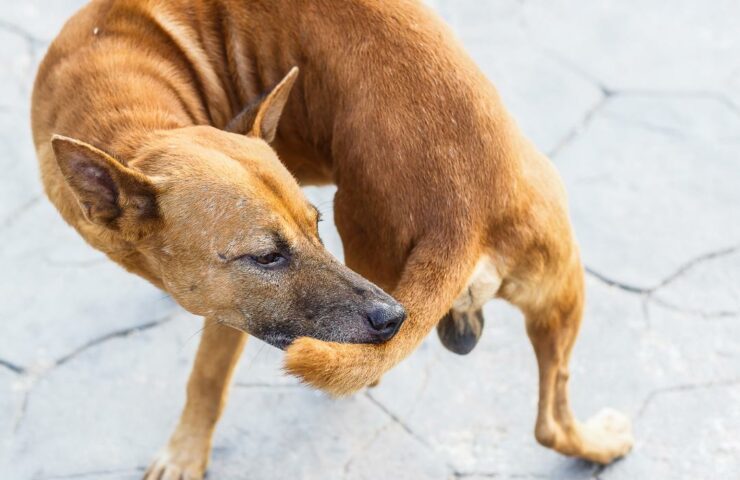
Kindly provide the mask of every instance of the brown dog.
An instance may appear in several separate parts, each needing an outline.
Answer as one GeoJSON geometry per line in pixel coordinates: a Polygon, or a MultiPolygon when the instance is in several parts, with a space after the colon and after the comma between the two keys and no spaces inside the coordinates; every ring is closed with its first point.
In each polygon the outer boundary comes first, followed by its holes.
{"type": "MultiPolygon", "coordinates": [[[[540,369],[540,397],[535,436],[543,444],[560,452],[605,464],[626,453],[632,445],[628,419],[610,411],[582,425],[572,417],[567,396],[568,362],[583,313],[583,272],[567,215],[565,194],[554,167],[520,133],[493,88],[437,18],[415,0],[97,0],[73,17],[52,45],[40,69],[33,96],[33,128],[46,192],[65,218],[90,243],[117,262],[169,292],[187,310],[206,317],[206,324],[223,323],[287,348],[286,368],[312,385],[335,394],[347,394],[370,384],[414,350],[435,324],[445,346],[458,353],[469,353],[481,335],[483,303],[498,296],[523,310],[540,369]],[[302,184],[336,183],[335,216],[349,267],[389,292],[406,308],[409,318],[391,341],[405,315],[402,309],[377,288],[337,264],[321,247],[316,232],[317,213],[305,200],[291,173],[302,184]],[[273,145],[283,163],[265,143],[276,135],[273,145]]],[[[146,478],[201,478],[207,463],[213,429],[225,402],[230,376],[247,336],[233,328],[206,328],[188,386],[188,399],[179,426],[146,478]]]]}

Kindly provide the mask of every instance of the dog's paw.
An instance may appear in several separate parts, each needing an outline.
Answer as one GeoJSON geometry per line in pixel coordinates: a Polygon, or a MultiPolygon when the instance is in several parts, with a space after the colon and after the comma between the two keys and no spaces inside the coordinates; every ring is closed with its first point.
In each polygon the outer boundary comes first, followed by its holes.
{"type": "Polygon", "coordinates": [[[202,454],[183,450],[174,451],[170,448],[167,448],[157,456],[145,473],[143,480],[203,480],[207,461],[207,455],[204,459],[202,454]]]}
{"type": "Polygon", "coordinates": [[[604,409],[588,420],[582,427],[583,437],[586,448],[586,453],[583,457],[596,463],[607,464],[625,455],[632,449],[634,441],[630,419],[625,415],[612,409],[604,409]]]}
{"type": "Polygon", "coordinates": [[[375,345],[345,344],[325,342],[306,337],[298,339],[286,349],[284,368],[287,372],[300,378],[304,383],[324,391],[334,396],[343,396],[351,394],[377,381],[384,372],[384,365],[382,359],[382,347],[375,345]]]}

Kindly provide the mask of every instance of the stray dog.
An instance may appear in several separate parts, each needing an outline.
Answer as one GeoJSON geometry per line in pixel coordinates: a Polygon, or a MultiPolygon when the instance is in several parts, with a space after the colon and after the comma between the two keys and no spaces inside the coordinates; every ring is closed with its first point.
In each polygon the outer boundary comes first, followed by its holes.
{"type": "Polygon", "coordinates": [[[286,370],[335,395],[347,394],[372,383],[413,351],[435,325],[443,345],[461,355],[473,350],[483,330],[482,305],[495,296],[520,307],[539,363],[540,396],[535,432],[537,441],[562,453],[605,464],[629,452],[632,442],[628,419],[610,410],[583,424],[574,419],[567,400],[568,361],[581,321],[584,296],[583,271],[567,214],[565,193],[553,165],[526,140],[504,108],[496,91],[434,14],[416,0],[95,0],[72,18],[51,46],[39,70],[33,94],[32,122],[43,182],[49,198],[86,241],[118,263],[170,293],[188,311],[229,327],[205,329],[188,385],[186,407],[169,442],[145,477],[202,479],[207,464],[213,431],[226,399],[230,377],[248,333],[286,350],[286,370]],[[343,242],[347,265],[361,277],[336,262],[323,248],[317,234],[318,213],[306,201],[298,185],[336,183],[335,220],[343,242]]]}

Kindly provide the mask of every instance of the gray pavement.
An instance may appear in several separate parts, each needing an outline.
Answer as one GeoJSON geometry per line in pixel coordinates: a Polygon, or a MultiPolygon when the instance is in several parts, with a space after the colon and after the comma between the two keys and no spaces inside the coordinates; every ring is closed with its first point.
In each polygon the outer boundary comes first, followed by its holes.
{"type": "MultiPolygon", "coordinates": [[[[636,445],[631,455],[606,469],[565,458],[538,446],[532,434],[536,403],[536,367],[519,312],[495,301],[486,308],[487,326],[479,347],[466,358],[446,352],[433,335],[376,388],[339,401],[302,387],[280,372],[281,353],[251,339],[225,415],[216,434],[211,479],[483,479],[487,478],[630,479],[740,479],[740,28],[740,4],[735,0],[486,0],[437,0],[429,3],[447,20],[500,91],[525,131],[552,157],[568,186],[573,220],[589,272],[587,313],[572,364],[572,400],[582,420],[608,405],[624,411],[634,419],[636,445]]],[[[64,20],[83,2],[79,0],[7,0],[0,3],[0,335],[0,480],[136,479],[170,434],[184,400],[184,387],[201,323],[147,283],[124,272],[89,247],[63,222],[42,194],[29,129],[29,93],[36,65],[64,20]]],[[[329,219],[322,227],[327,244],[340,257],[342,248],[331,221],[331,189],[309,189],[309,194],[329,219]]]]}

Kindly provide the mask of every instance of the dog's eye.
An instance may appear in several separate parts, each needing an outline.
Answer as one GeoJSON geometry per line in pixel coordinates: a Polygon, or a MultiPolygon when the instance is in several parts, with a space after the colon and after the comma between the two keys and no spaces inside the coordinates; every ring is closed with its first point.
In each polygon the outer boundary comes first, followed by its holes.
{"type": "Polygon", "coordinates": [[[279,253],[273,252],[265,255],[255,256],[251,257],[255,262],[263,266],[272,266],[277,264],[283,261],[284,257],[279,253]]]}

